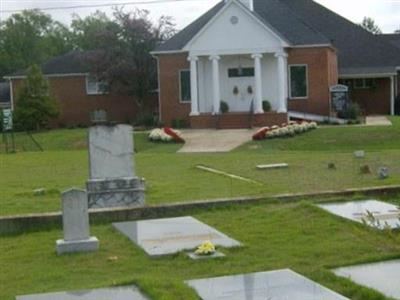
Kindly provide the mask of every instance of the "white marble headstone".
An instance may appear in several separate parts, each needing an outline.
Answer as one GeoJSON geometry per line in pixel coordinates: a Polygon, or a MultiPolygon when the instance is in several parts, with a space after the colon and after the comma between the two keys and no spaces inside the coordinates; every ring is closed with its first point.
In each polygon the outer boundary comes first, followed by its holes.
{"type": "Polygon", "coordinates": [[[90,237],[88,206],[87,193],[84,191],[76,189],[72,189],[62,193],[63,230],[64,232],[64,240],[57,240],[56,245],[56,249],[58,254],[74,252],[79,252],[94,251],[98,249],[99,243],[96,237],[90,237]]]}
{"type": "Polygon", "coordinates": [[[134,151],[133,136],[133,130],[132,126],[119,124],[121,125],[98,125],[94,126],[89,129],[89,153],[90,175],[90,179],[106,179],[130,177],[135,176],[134,167],[132,156],[134,151]]]}

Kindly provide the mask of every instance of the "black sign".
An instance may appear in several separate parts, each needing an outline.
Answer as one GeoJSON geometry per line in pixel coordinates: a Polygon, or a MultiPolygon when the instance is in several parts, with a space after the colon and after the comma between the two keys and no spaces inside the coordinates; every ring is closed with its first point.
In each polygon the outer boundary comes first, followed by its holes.
{"type": "Polygon", "coordinates": [[[344,111],[346,108],[348,104],[348,87],[343,85],[336,85],[331,87],[330,86],[331,107],[331,111],[333,112],[337,112],[344,111]]]}

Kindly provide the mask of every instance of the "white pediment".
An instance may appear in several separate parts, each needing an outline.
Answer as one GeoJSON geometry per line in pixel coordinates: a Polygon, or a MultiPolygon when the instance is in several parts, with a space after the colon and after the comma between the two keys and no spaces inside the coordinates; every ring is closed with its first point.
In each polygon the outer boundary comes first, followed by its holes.
{"type": "Polygon", "coordinates": [[[270,52],[277,51],[288,45],[279,35],[253,15],[247,8],[235,1],[229,1],[226,5],[183,49],[197,55],[206,54],[232,54],[249,53],[249,51],[270,52]]]}

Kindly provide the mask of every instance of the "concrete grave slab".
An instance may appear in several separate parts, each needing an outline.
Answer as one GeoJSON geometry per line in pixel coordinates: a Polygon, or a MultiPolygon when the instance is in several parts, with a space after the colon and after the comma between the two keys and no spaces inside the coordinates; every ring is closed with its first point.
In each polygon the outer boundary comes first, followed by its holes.
{"type": "Polygon", "coordinates": [[[196,280],[191,280],[186,282],[190,287],[194,288],[202,300],[262,300],[271,299],[282,300],[286,299],[295,300],[348,300],[348,299],[288,269],[281,270],[240,275],[220,277],[196,280]]]}
{"type": "Polygon", "coordinates": [[[334,273],[339,276],[348,278],[356,283],[376,290],[389,297],[400,300],[400,260],[393,260],[384,262],[360,265],[335,269],[334,273]]]}
{"type": "Polygon", "coordinates": [[[380,224],[380,226],[375,226],[376,227],[384,228],[386,224],[392,228],[396,228],[400,226],[400,210],[395,205],[380,201],[374,200],[368,200],[364,201],[357,201],[337,203],[320,204],[318,206],[329,212],[347,219],[362,223],[364,219],[370,226],[374,226],[367,218],[367,212],[372,213],[374,217],[380,224]]]}
{"type": "Polygon", "coordinates": [[[140,247],[143,248],[145,252],[151,256],[156,256],[172,254],[185,250],[191,250],[196,248],[205,241],[211,241],[214,245],[224,247],[236,247],[242,245],[237,241],[230,238],[224,234],[192,217],[180,217],[173,218],[146,220],[130,222],[113,223],[113,227],[119,231],[140,247]]]}
{"type": "Polygon", "coordinates": [[[21,296],[17,296],[15,300],[111,300],[150,300],[142,294],[137,287],[133,286],[126,286],[124,287],[117,287],[88,290],[77,291],[69,292],[61,292],[41,294],[29,295],[21,296]]]}
{"type": "Polygon", "coordinates": [[[257,165],[257,169],[261,170],[276,169],[284,169],[289,167],[290,166],[286,163],[279,163],[277,164],[269,164],[261,165],[257,165]]]}

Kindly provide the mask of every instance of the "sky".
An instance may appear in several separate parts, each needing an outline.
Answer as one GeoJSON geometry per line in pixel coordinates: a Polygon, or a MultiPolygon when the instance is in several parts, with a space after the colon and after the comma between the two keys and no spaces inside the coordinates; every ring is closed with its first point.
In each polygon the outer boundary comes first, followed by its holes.
{"type": "MultiPolygon", "coordinates": [[[[372,17],[384,33],[391,33],[400,28],[400,0],[314,0],[356,23],[360,23],[364,16],[372,17]]],[[[136,7],[149,10],[151,19],[155,20],[164,15],[173,16],[178,29],[182,28],[208,10],[220,0],[176,0],[178,1],[163,3],[152,3],[129,5],[125,5],[126,10],[132,9],[136,7]]],[[[92,5],[109,3],[113,4],[131,2],[151,2],[155,0],[68,0],[0,0],[0,21],[5,19],[11,14],[4,11],[11,10],[20,10],[24,9],[88,5],[92,5]]],[[[111,7],[101,7],[99,8],[63,9],[55,10],[50,10],[45,12],[52,15],[53,18],[67,25],[70,23],[72,14],[74,13],[84,17],[97,10],[101,10],[111,15],[112,11],[111,7]]]]}

